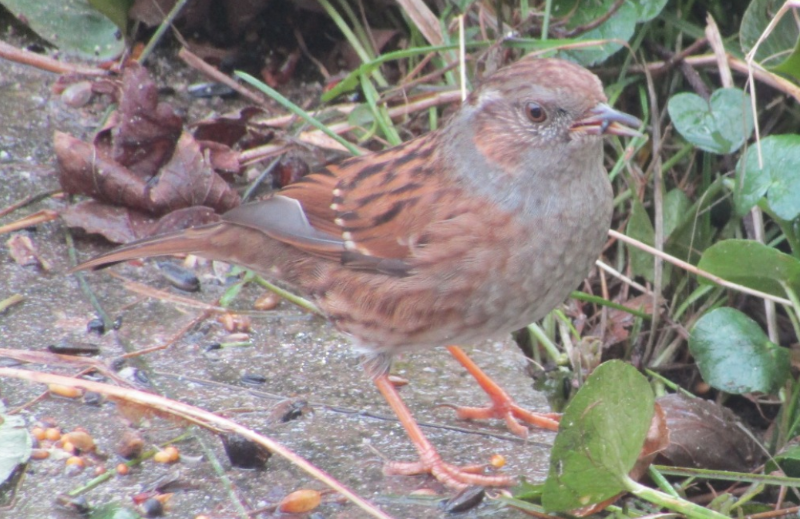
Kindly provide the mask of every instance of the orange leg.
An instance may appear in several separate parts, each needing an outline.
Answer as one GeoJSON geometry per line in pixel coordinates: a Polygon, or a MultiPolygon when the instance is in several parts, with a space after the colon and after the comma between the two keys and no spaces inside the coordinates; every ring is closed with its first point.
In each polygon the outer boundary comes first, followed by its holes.
{"type": "Polygon", "coordinates": [[[459,467],[444,462],[439,454],[423,433],[410,411],[401,398],[396,388],[385,373],[374,377],[374,383],[392,408],[406,432],[418,451],[420,459],[415,462],[388,462],[384,468],[384,473],[388,475],[412,475],[429,473],[446,486],[457,489],[462,489],[470,485],[493,486],[509,486],[515,483],[512,477],[500,475],[492,476],[480,474],[484,467],[480,466],[459,467]]]}
{"type": "Polygon", "coordinates": [[[452,406],[460,419],[481,419],[496,418],[503,419],[510,431],[524,438],[528,436],[528,428],[523,423],[550,430],[558,430],[560,415],[556,413],[535,413],[519,407],[510,396],[479,367],[474,363],[460,347],[452,345],[447,347],[452,356],[473,376],[492,401],[491,405],[482,408],[452,406]]]}

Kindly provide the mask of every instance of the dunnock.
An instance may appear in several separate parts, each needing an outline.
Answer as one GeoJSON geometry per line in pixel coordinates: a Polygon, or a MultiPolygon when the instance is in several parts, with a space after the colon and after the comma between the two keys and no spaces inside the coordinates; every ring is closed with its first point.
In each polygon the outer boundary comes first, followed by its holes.
{"type": "MultiPolygon", "coordinates": [[[[316,302],[332,323],[368,356],[367,371],[395,411],[421,456],[417,463],[388,463],[386,472],[406,474],[428,472],[447,485],[458,488],[469,484],[502,485],[512,483],[508,476],[478,474],[444,462],[422,432],[386,375],[394,352],[479,341],[509,333],[539,319],[563,301],[580,282],[598,256],[609,228],[612,210],[612,191],[603,163],[602,134],[635,135],[639,120],[608,107],[599,79],[585,68],[562,60],[525,58],[485,78],[444,128],[390,149],[324,167],[263,201],[241,206],[224,214],[218,223],[135,242],[79,266],[83,269],[134,258],[184,253],[235,263],[287,284],[316,302]]],[[[516,420],[551,428],[558,427],[555,418],[522,410],[454,345],[447,348],[474,374],[493,400],[491,408],[459,410],[462,417],[501,417],[520,435],[528,430],[516,420]]]]}

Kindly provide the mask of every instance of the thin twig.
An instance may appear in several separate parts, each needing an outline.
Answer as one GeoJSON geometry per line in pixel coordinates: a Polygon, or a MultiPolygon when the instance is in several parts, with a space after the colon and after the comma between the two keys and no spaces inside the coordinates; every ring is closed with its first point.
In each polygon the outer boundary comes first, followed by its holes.
{"type": "Polygon", "coordinates": [[[19,49],[3,41],[0,41],[0,58],[19,63],[25,64],[43,70],[60,74],[78,74],[88,76],[103,76],[108,75],[108,71],[99,68],[76,64],[67,63],[56,60],[47,56],[40,55],[26,50],[19,49]]]}
{"type": "Polygon", "coordinates": [[[244,97],[261,106],[267,105],[267,98],[259,95],[258,94],[207,63],[185,47],[178,52],[178,57],[191,67],[199,71],[211,79],[218,82],[226,85],[244,97]]]}

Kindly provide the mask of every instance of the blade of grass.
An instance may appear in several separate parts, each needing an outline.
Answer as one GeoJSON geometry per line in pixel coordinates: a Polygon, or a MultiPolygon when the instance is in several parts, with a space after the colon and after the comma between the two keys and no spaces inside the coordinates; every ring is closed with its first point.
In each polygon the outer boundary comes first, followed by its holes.
{"type": "Polygon", "coordinates": [[[325,125],[275,90],[247,73],[236,71],[235,75],[241,79],[270,97],[290,111],[304,120],[330,137],[350,151],[354,155],[360,155],[358,148],[332,131],[325,125]]]}
{"type": "Polygon", "coordinates": [[[366,101],[366,103],[372,113],[374,119],[381,130],[384,136],[393,147],[403,143],[389,116],[384,105],[378,105],[378,93],[374,86],[366,76],[366,75],[360,76],[362,88],[366,101]]]}
{"type": "Polygon", "coordinates": [[[581,291],[573,291],[570,295],[571,298],[619,310],[646,320],[651,320],[652,316],[642,311],[633,309],[621,304],[610,301],[601,297],[592,295],[581,291]]]}
{"type": "MultiPolygon", "coordinates": [[[[335,8],[326,0],[317,0],[343,34],[363,63],[372,62],[372,57],[369,52],[365,49],[359,40],[335,8]]],[[[388,82],[377,69],[370,72],[380,87],[388,87],[388,82]]]]}

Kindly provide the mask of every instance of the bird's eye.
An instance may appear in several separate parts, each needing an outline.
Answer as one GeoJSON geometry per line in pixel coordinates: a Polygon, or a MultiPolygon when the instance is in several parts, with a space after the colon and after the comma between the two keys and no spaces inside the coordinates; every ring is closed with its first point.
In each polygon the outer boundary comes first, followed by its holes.
{"type": "Polygon", "coordinates": [[[541,123],[545,121],[547,117],[545,110],[537,103],[533,102],[528,102],[525,108],[526,114],[530,121],[536,123],[541,123]]]}

